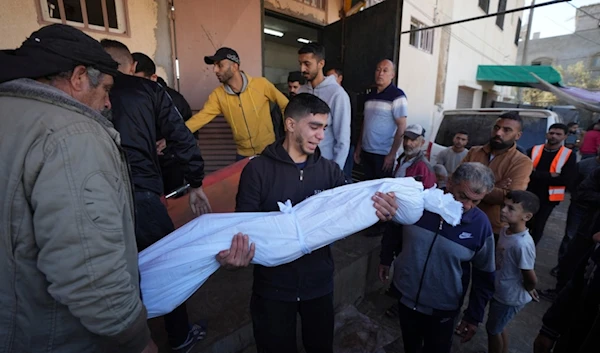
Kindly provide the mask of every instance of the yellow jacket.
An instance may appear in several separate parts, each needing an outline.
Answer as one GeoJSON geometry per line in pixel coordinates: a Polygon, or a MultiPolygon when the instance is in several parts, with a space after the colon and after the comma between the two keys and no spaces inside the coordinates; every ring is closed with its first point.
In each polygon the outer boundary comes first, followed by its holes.
{"type": "Polygon", "coordinates": [[[263,77],[253,78],[242,72],[244,84],[240,95],[234,93],[228,85],[222,85],[216,88],[209,96],[202,110],[193,116],[186,122],[186,126],[194,133],[219,115],[223,115],[230,126],[237,146],[237,154],[244,156],[251,156],[261,153],[264,148],[275,141],[275,136],[270,111],[270,102],[275,102],[283,111],[288,103],[288,99],[271,83],[263,77]]]}

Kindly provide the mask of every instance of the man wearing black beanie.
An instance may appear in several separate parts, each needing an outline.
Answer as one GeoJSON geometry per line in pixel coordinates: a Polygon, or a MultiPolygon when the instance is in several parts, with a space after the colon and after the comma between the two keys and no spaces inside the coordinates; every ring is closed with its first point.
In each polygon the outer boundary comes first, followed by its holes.
{"type": "Polygon", "coordinates": [[[4,187],[0,189],[0,223],[2,227],[0,234],[0,298],[3,308],[0,312],[0,352],[156,352],[157,348],[151,339],[145,308],[140,298],[139,277],[134,229],[134,211],[131,185],[125,156],[120,144],[120,136],[111,123],[102,113],[111,109],[108,93],[113,85],[113,76],[117,75],[117,65],[95,40],[73,27],[56,24],[36,30],[18,49],[0,51],[0,119],[2,127],[0,134],[0,181],[4,187]]]}

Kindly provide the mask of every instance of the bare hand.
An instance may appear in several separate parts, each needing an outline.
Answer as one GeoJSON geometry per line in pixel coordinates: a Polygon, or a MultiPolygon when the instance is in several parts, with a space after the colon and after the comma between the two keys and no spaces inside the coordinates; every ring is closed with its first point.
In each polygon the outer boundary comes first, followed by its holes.
{"type": "Polygon", "coordinates": [[[382,171],[389,172],[387,171],[391,171],[394,165],[395,161],[395,154],[389,154],[385,156],[383,165],[382,167],[382,171]]]}
{"type": "Polygon", "coordinates": [[[202,188],[203,187],[197,188],[190,188],[189,195],[189,199],[190,207],[193,213],[197,216],[208,213],[212,212],[212,210],[209,201],[202,188]]]}
{"type": "Polygon", "coordinates": [[[528,292],[532,298],[532,300],[536,302],[540,302],[540,298],[539,295],[535,289],[532,290],[528,292]]]}
{"type": "Polygon", "coordinates": [[[360,164],[361,162],[361,149],[360,147],[356,147],[353,157],[354,161],[356,164],[360,164]]]}
{"type": "Polygon", "coordinates": [[[249,238],[247,234],[238,233],[233,237],[230,249],[221,251],[217,254],[216,258],[220,265],[227,269],[232,270],[244,267],[247,267],[254,256],[255,252],[255,244],[253,243],[249,245],[249,238]]]}
{"type": "Polygon", "coordinates": [[[166,141],[164,138],[156,142],[156,147],[158,156],[159,155],[163,155],[163,151],[166,147],[167,146],[166,141]]]}
{"type": "Polygon", "coordinates": [[[550,353],[555,343],[553,340],[543,335],[539,334],[536,338],[534,342],[534,346],[533,349],[534,353],[550,353]]]}
{"type": "Polygon", "coordinates": [[[512,179],[510,178],[508,178],[497,182],[495,186],[501,189],[505,189],[509,188],[512,183],[512,179]]]}
{"type": "Polygon", "coordinates": [[[391,221],[396,212],[398,208],[398,206],[396,202],[395,195],[393,192],[385,194],[378,191],[372,198],[373,201],[375,201],[374,206],[376,209],[376,214],[378,218],[382,221],[391,221]]]}
{"type": "Polygon", "coordinates": [[[597,243],[600,243],[600,232],[598,232],[594,234],[593,237],[593,241],[597,243]]]}
{"type": "Polygon", "coordinates": [[[383,284],[387,282],[389,278],[390,266],[388,266],[380,264],[379,267],[378,272],[379,278],[383,284]]]}
{"type": "Polygon", "coordinates": [[[461,343],[465,343],[471,340],[474,336],[477,330],[477,325],[474,325],[464,320],[462,320],[459,324],[455,331],[455,333],[461,337],[462,337],[461,342],[461,343]]]}
{"type": "Polygon", "coordinates": [[[147,345],[141,353],[158,353],[158,348],[157,346],[151,338],[147,345]]]}

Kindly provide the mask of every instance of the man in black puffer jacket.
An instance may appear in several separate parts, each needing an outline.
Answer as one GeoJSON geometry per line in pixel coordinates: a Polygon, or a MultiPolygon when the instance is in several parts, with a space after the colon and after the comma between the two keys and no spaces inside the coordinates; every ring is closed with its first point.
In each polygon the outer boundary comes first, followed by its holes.
{"type": "MultiPolygon", "coordinates": [[[[323,353],[332,352],[334,319],[333,306],[333,280],[334,264],[329,247],[323,247],[290,263],[274,267],[254,266],[253,293],[250,306],[257,349],[260,353],[283,352],[296,352],[296,313],[301,315],[304,347],[308,353],[318,352],[323,353]]],[[[240,181],[236,207],[236,212],[266,212],[279,210],[276,202],[290,200],[294,205],[311,196],[346,183],[344,174],[335,162],[323,158],[317,146],[323,139],[329,111],[327,104],[314,95],[303,93],[292,98],[285,111],[286,138],[269,145],[260,156],[253,158],[243,170],[240,181]]],[[[389,221],[397,208],[393,195],[378,194],[374,197],[378,218],[389,221]]]]}

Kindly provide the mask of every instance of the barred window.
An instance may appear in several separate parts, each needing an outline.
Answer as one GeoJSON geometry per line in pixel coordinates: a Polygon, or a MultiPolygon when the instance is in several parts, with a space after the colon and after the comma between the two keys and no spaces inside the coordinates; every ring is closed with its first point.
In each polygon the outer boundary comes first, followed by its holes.
{"type": "Polygon", "coordinates": [[[126,4],[126,0],[40,0],[39,4],[40,8],[41,22],[52,23],[61,23],[84,29],[120,34],[127,34],[126,4]]]}
{"type": "MultiPolygon", "coordinates": [[[[429,53],[433,53],[434,35],[434,29],[429,29],[416,32],[411,32],[410,35],[409,44],[419,49],[429,53]]],[[[410,29],[413,30],[428,27],[425,24],[411,17],[411,22],[410,29]]]]}

